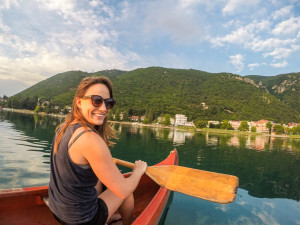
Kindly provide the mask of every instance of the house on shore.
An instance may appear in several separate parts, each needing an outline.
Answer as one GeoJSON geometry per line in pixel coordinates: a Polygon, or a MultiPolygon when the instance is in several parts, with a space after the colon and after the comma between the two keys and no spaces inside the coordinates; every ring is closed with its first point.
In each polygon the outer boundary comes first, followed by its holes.
{"type": "Polygon", "coordinates": [[[249,126],[251,130],[251,127],[255,126],[256,128],[256,132],[259,133],[269,133],[269,128],[267,128],[267,123],[270,121],[266,120],[260,119],[262,120],[256,121],[251,121],[249,125],[249,126]]]}
{"type": "Polygon", "coordinates": [[[300,124],[299,123],[291,122],[292,123],[288,123],[287,126],[287,127],[291,128],[296,127],[300,124]]]}
{"type": "Polygon", "coordinates": [[[176,114],[175,117],[175,126],[186,126],[195,127],[194,123],[193,122],[189,122],[187,121],[187,117],[185,115],[181,114],[176,114]]]}
{"type": "Polygon", "coordinates": [[[208,121],[207,123],[207,127],[210,127],[211,125],[211,124],[215,126],[216,126],[220,125],[220,121],[208,121]]]}

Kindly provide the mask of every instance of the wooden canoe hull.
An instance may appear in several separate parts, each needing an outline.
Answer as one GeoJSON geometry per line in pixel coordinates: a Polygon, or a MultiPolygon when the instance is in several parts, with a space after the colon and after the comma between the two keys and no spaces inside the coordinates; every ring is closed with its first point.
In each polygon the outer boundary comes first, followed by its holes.
{"type": "MultiPolygon", "coordinates": [[[[53,225],[58,224],[47,206],[42,199],[48,195],[48,186],[41,186],[37,187],[20,188],[0,190],[0,224],[11,225],[16,225],[20,224],[25,225],[53,225]]],[[[136,218],[132,225],[153,225],[158,223],[164,211],[171,192],[168,190],[159,186],[144,174],[139,184],[135,192],[134,191],[135,204],[134,215],[136,218]]],[[[166,159],[158,164],[156,165],[178,165],[179,162],[178,157],[178,153],[174,149],[166,159]]]]}

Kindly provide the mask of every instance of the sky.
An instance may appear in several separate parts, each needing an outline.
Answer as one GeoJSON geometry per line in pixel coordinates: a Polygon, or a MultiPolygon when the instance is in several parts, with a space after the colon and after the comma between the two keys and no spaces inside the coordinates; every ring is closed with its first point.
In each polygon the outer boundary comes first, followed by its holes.
{"type": "Polygon", "coordinates": [[[11,96],[39,82],[59,73],[72,70],[79,70],[87,72],[94,72],[109,69],[129,70],[154,66],[184,69],[195,69],[214,73],[225,72],[241,75],[253,75],[274,76],[280,74],[294,72],[300,72],[300,0],[294,0],[115,0],[0,0],[0,96],[11,96]]]}

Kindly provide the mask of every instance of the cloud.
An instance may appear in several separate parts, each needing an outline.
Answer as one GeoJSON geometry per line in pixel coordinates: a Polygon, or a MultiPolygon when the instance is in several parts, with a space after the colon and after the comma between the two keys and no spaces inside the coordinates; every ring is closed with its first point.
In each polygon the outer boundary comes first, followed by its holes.
{"type": "Polygon", "coordinates": [[[286,6],[282,8],[281,9],[276,11],[272,14],[272,18],[275,20],[282,18],[287,17],[291,15],[291,10],[292,12],[293,6],[291,5],[287,5],[289,6],[286,6]]]}
{"type": "Polygon", "coordinates": [[[190,0],[181,1],[177,4],[174,5],[174,1],[167,0],[165,1],[154,1],[143,6],[144,8],[140,8],[141,11],[139,13],[144,19],[141,25],[143,30],[149,35],[162,36],[169,36],[173,42],[184,44],[193,42],[197,42],[203,40],[205,36],[205,27],[201,25],[199,20],[198,15],[195,10],[197,5],[204,3],[190,0]]]}
{"type": "Polygon", "coordinates": [[[23,83],[19,81],[8,80],[2,79],[0,77],[0,96],[3,97],[1,96],[5,95],[9,97],[27,88],[28,86],[23,83]]]}
{"type": "Polygon", "coordinates": [[[93,0],[88,3],[93,7],[96,7],[103,4],[103,3],[97,0],[93,0]]]}
{"type": "Polygon", "coordinates": [[[300,45],[292,45],[292,48],[293,52],[299,51],[300,49],[300,45]]]}
{"type": "MultiPolygon", "coordinates": [[[[260,21],[254,21],[248,24],[241,26],[237,21],[231,20],[225,24],[227,28],[231,26],[237,26],[237,28],[230,33],[220,37],[216,37],[211,39],[211,43],[213,47],[218,48],[226,47],[230,48],[234,45],[244,49],[250,50],[254,53],[261,53],[264,58],[268,57],[272,57],[273,61],[284,60],[284,62],[272,63],[272,67],[278,68],[282,68],[287,66],[287,59],[293,52],[299,51],[299,47],[300,43],[299,41],[300,31],[300,17],[296,18],[292,17],[289,19],[279,23],[272,30],[272,23],[270,20],[264,19],[260,21]],[[283,37],[278,37],[279,34],[295,34],[294,36],[290,35],[285,38],[283,37]]],[[[257,64],[249,64],[248,67],[251,70],[258,67],[257,64]]],[[[241,63],[239,67],[238,71],[241,71],[241,63]]]]}
{"type": "Polygon", "coordinates": [[[127,69],[132,62],[140,60],[140,58],[136,53],[126,50],[121,50],[116,48],[115,43],[118,37],[118,33],[110,27],[118,17],[113,15],[113,11],[106,6],[92,2],[93,7],[98,7],[97,11],[93,11],[88,8],[84,8],[70,0],[56,1],[37,0],[36,4],[30,3],[22,5],[22,11],[25,13],[16,13],[17,17],[13,17],[14,23],[7,22],[13,14],[9,13],[10,7],[18,5],[8,2],[3,10],[7,10],[9,16],[0,18],[0,60],[0,79],[20,81],[29,86],[34,84],[50,76],[63,71],[72,70],[78,70],[91,71],[114,68],[123,69],[127,69]],[[37,12],[28,14],[33,10],[37,12]]]}
{"type": "Polygon", "coordinates": [[[276,63],[272,63],[271,66],[277,68],[282,68],[287,66],[288,65],[287,61],[283,61],[283,62],[276,63]]]}
{"type": "Polygon", "coordinates": [[[223,37],[218,37],[211,40],[213,46],[224,46],[224,43],[239,44],[244,44],[248,42],[249,42],[250,39],[253,39],[253,34],[243,27],[242,27],[237,30],[232,32],[232,33],[227,35],[223,37]]]}
{"type": "Polygon", "coordinates": [[[253,64],[248,64],[249,69],[252,70],[255,68],[260,66],[260,64],[258,63],[251,63],[253,64]]]}
{"type": "Polygon", "coordinates": [[[244,45],[246,47],[250,46],[253,41],[257,40],[256,35],[261,32],[269,30],[271,24],[268,20],[264,20],[259,22],[257,21],[252,22],[245,26],[241,26],[239,27],[235,30],[223,37],[217,37],[212,39],[211,42],[214,46],[224,46],[225,43],[238,44],[244,45]]]}
{"type": "Polygon", "coordinates": [[[2,0],[1,4],[0,5],[0,10],[5,9],[7,10],[8,9],[12,7],[13,6],[17,6],[18,8],[19,4],[17,0],[2,0]]]}
{"type": "Polygon", "coordinates": [[[26,85],[31,85],[57,73],[69,70],[81,70],[89,72],[114,68],[128,70],[139,67],[156,66],[191,68],[210,71],[224,71],[227,67],[226,57],[230,56],[230,62],[235,68],[239,72],[245,69],[258,71],[263,64],[250,62],[247,60],[256,57],[270,59],[273,68],[268,64],[270,69],[284,67],[289,61],[291,70],[295,70],[291,56],[299,52],[300,40],[299,14],[296,10],[296,3],[279,3],[269,8],[270,1],[252,0],[217,0],[213,1],[197,0],[105,1],[97,0],[84,1],[74,0],[33,0],[29,1],[1,0],[0,10],[0,80],[22,81],[26,85]],[[242,52],[244,56],[235,53],[242,52]],[[215,64],[221,65],[216,69],[215,64]]]}
{"type": "Polygon", "coordinates": [[[259,4],[260,2],[260,0],[251,0],[253,1],[245,0],[229,0],[225,6],[222,10],[223,14],[228,14],[230,15],[235,13],[236,12],[253,7],[259,4]]]}
{"type": "Polygon", "coordinates": [[[300,28],[300,17],[295,17],[297,18],[292,17],[291,18],[280,23],[276,25],[272,32],[273,34],[278,36],[279,35],[289,35],[294,34],[298,32],[299,32],[300,28]]]}
{"type": "Polygon", "coordinates": [[[253,41],[253,42],[248,43],[248,45],[252,50],[257,52],[264,51],[268,51],[273,49],[280,48],[283,46],[288,46],[296,42],[296,39],[283,39],[275,38],[271,37],[273,38],[268,38],[263,40],[261,39],[255,38],[253,41]]]}
{"type": "Polygon", "coordinates": [[[237,55],[230,56],[230,61],[229,61],[237,70],[237,72],[241,72],[244,68],[244,56],[240,54],[235,54],[237,55]]]}
{"type": "Polygon", "coordinates": [[[288,57],[292,52],[292,50],[287,48],[278,48],[276,49],[272,52],[263,54],[264,57],[273,56],[275,60],[276,59],[284,59],[288,57]]]}
{"type": "Polygon", "coordinates": [[[37,0],[37,4],[38,3],[45,8],[44,9],[51,11],[57,11],[62,12],[67,14],[72,12],[75,7],[75,2],[71,0],[37,0]]]}

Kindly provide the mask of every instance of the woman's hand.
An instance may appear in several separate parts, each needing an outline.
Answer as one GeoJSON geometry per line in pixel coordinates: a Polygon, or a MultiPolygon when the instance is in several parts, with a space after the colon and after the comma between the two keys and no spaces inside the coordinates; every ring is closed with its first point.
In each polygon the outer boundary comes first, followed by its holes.
{"type": "Polygon", "coordinates": [[[137,173],[141,175],[143,175],[145,172],[147,168],[147,163],[141,160],[137,160],[136,162],[135,160],[135,166],[133,170],[133,173],[137,173]]]}

